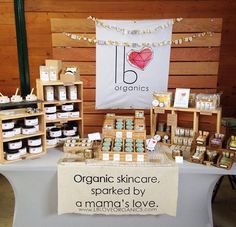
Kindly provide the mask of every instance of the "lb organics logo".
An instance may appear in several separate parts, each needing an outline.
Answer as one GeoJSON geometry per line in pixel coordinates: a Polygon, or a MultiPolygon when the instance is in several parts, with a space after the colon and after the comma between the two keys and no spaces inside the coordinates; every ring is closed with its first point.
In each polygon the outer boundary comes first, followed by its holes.
{"type": "Polygon", "coordinates": [[[130,92],[137,91],[146,92],[150,91],[148,86],[143,86],[139,84],[139,77],[142,76],[146,66],[149,64],[152,59],[153,55],[153,52],[151,48],[143,48],[142,50],[138,51],[133,50],[129,51],[126,55],[126,47],[121,48],[115,47],[115,52],[114,83],[115,83],[114,90],[117,91],[130,92]],[[123,53],[119,56],[123,56],[121,60],[122,62],[122,68],[118,68],[118,55],[118,51],[123,51],[123,53]],[[126,64],[128,63],[132,68],[133,69],[127,69],[126,64]]]}

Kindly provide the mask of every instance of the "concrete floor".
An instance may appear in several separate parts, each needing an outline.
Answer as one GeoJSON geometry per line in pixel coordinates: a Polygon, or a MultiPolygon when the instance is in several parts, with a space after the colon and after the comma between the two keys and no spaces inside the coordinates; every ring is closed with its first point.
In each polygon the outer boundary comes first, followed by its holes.
{"type": "MultiPolygon", "coordinates": [[[[214,227],[236,227],[236,190],[232,190],[227,175],[223,180],[217,195],[213,204],[213,211],[214,227]]],[[[11,187],[6,178],[0,175],[0,193],[1,197],[0,202],[0,227],[12,227],[13,216],[14,208],[14,194],[11,187]]]]}

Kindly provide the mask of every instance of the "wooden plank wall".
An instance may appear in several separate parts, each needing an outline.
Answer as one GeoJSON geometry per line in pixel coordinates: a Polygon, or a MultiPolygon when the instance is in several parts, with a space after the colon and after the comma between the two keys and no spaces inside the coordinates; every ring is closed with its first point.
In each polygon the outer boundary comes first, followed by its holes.
{"type": "Polygon", "coordinates": [[[13,0],[0,0],[0,67],[0,92],[6,95],[11,95],[20,84],[19,79],[18,62],[16,38],[15,26],[14,9],[13,0]]]}
{"type": "MultiPolygon", "coordinates": [[[[79,42],[73,42],[73,45],[78,45],[79,48],[69,48],[72,44],[68,42],[68,48],[55,48],[65,42],[65,37],[57,34],[59,38],[51,37],[51,33],[50,20],[54,18],[65,22],[64,27],[60,26],[61,31],[54,27],[55,31],[86,32],[90,34],[94,32],[94,24],[84,19],[91,15],[98,18],[113,19],[140,19],[173,18],[177,17],[192,18],[234,18],[234,9],[235,4],[231,1],[225,1],[222,5],[222,1],[204,1],[200,0],[178,1],[166,1],[162,0],[158,1],[123,0],[117,1],[106,0],[102,1],[76,1],[70,0],[66,1],[46,0],[26,0],[25,5],[28,39],[31,80],[33,84],[38,75],[38,65],[43,62],[45,58],[49,57],[60,58],[67,62],[76,61],[81,69],[85,90],[84,94],[85,102],[84,107],[85,115],[85,132],[95,131],[99,130],[103,120],[103,116],[106,111],[98,111],[94,109],[95,92],[95,48],[79,42]],[[70,19],[81,19],[79,26],[68,27],[68,18],[70,24],[70,19]]],[[[220,34],[216,33],[213,39],[217,43],[210,49],[207,48],[209,43],[200,41],[200,44],[196,41],[193,47],[198,46],[200,51],[198,53],[190,48],[175,48],[171,54],[172,61],[170,71],[170,89],[181,86],[197,88],[196,92],[201,91],[203,87],[206,92],[214,92],[217,88],[217,71],[219,55],[219,44],[220,34]],[[196,61],[200,63],[191,64],[196,61]]],[[[199,30],[197,24],[194,29],[194,24],[190,19],[182,31],[181,30],[182,24],[176,24],[176,31],[185,32],[194,32],[199,30]]],[[[208,24],[217,24],[211,28],[218,33],[222,29],[216,19],[215,23],[208,22],[202,29],[210,30],[208,24]]],[[[191,116],[187,115],[182,115],[182,123],[191,121],[191,116]]],[[[203,120],[205,129],[209,126],[208,123],[212,119],[206,116],[203,120]]],[[[147,117],[147,123],[149,126],[149,117],[147,117]]],[[[226,24],[226,29],[230,28],[226,24]]],[[[227,75],[222,74],[225,78],[227,75]]],[[[212,40],[209,41],[213,44],[212,40]]]]}
{"type": "MultiPolygon", "coordinates": [[[[185,19],[180,23],[176,23],[173,27],[173,32],[172,39],[189,36],[190,34],[208,31],[214,32],[213,36],[207,36],[194,39],[193,42],[184,43],[181,45],[172,45],[171,52],[171,58],[168,88],[173,90],[177,87],[182,87],[191,88],[192,93],[205,92],[215,92],[217,88],[217,79],[219,63],[219,57],[221,41],[222,19],[218,18],[192,18],[190,19],[185,19]]],[[[93,130],[100,130],[105,113],[111,110],[95,110],[95,92],[96,84],[95,79],[96,73],[95,66],[96,50],[95,46],[83,41],[73,40],[65,36],[62,32],[68,32],[76,34],[86,34],[91,37],[95,37],[95,25],[93,21],[85,19],[52,18],[51,22],[53,57],[55,59],[62,59],[66,65],[77,65],[80,69],[81,75],[81,79],[84,83],[84,94],[85,100],[84,105],[85,115],[85,132],[93,130]]],[[[182,115],[182,125],[192,121],[192,116],[188,114],[182,115]]],[[[209,118],[204,118],[202,127],[208,128],[209,118]]],[[[149,116],[147,116],[147,124],[149,127],[149,116]]],[[[131,113],[134,111],[124,111],[126,113],[131,113]]],[[[120,114],[120,110],[115,112],[120,114]]]]}
{"type": "MultiPolygon", "coordinates": [[[[39,78],[39,73],[38,66],[44,63],[45,58],[52,58],[53,54],[50,21],[51,18],[77,18],[84,19],[90,15],[106,19],[120,19],[145,19],[168,18],[184,17],[185,18],[223,18],[222,47],[220,53],[220,60],[218,81],[217,86],[218,90],[222,90],[224,93],[222,100],[224,116],[236,116],[236,99],[236,94],[235,90],[236,86],[236,71],[235,62],[236,44],[233,39],[236,34],[236,1],[232,0],[155,0],[148,0],[144,1],[136,0],[121,0],[117,1],[113,0],[93,0],[89,1],[81,0],[62,0],[58,1],[54,0],[25,0],[25,11],[29,53],[29,58],[31,81],[31,85],[35,87],[35,78],[39,78]]],[[[8,94],[14,93],[15,85],[17,81],[8,81],[18,77],[18,66],[13,59],[17,59],[15,45],[15,31],[7,29],[3,24],[10,23],[12,26],[14,22],[13,7],[13,0],[0,0],[0,27],[6,34],[0,36],[0,47],[5,56],[1,58],[1,73],[0,90],[8,91],[8,94]],[[2,37],[7,37],[4,42],[2,37]],[[8,41],[12,45],[7,45],[8,41]],[[6,62],[4,58],[10,60],[6,62]]],[[[91,104],[86,111],[92,106],[92,98],[94,95],[89,88],[85,96],[86,102],[91,104]]],[[[87,113],[88,119],[85,120],[91,122],[90,129],[96,120],[89,117],[93,115],[87,113]]],[[[203,52],[202,58],[204,59],[205,55],[203,52]]],[[[92,57],[94,52],[90,54],[87,52],[92,57]]],[[[199,81],[196,80],[196,87],[199,81]]],[[[91,47],[89,50],[93,51],[91,47]]],[[[195,57],[191,55],[188,57],[195,57]]],[[[85,64],[87,61],[81,63],[85,64]]]]}

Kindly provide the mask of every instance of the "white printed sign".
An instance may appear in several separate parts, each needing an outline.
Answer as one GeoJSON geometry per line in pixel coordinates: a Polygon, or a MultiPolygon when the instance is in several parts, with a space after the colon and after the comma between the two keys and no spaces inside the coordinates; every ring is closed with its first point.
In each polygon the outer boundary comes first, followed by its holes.
{"type": "Polygon", "coordinates": [[[174,216],[176,215],[178,191],[178,167],[174,166],[170,167],[136,166],[102,166],[70,163],[70,165],[60,164],[58,166],[58,214],[68,213],[91,214],[122,215],[136,214],[145,215],[149,215],[166,214],[174,216]]]}
{"type": "MultiPolygon", "coordinates": [[[[170,41],[172,34],[172,26],[157,31],[152,33],[142,34],[124,34],[115,30],[105,28],[98,25],[96,27],[96,36],[97,40],[109,40],[132,43],[139,43],[140,46],[133,44],[132,47],[124,46],[117,46],[96,44],[96,109],[104,109],[108,108],[112,109],[117,108],[128,109],[132,108],[149,109],[151,104],[152,96],[153,91],[166,91],[168,86],[168,81],[170,54],[170,45],[144,47],[141,44],[147,42],[154,43],[166,41],[170,41]]],[[[170,20],[146,20],[136,21],[104,20],[105,23],[111,26],[121,27],[127,29],[143,29],[156,27],[173,22],[170,20]]]]}

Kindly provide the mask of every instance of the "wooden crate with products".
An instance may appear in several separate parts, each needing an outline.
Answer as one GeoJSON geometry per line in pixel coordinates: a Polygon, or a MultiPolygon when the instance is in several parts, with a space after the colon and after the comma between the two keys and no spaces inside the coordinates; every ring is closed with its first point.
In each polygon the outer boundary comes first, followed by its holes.
{"type": "Polygon", "coordinates": [[[99,157],[101,160],[112,161],[125,161],[129,162],[136,161],[141,161],[139,162],[147,161],[146,138],[146,132],[144,112],[142,111],[135,111],[135,116],[117,116],[114,114],[107,114],[105,118],[102,131],[103,137],[103,141],[102,141],[99,153],[99,157]]]}

